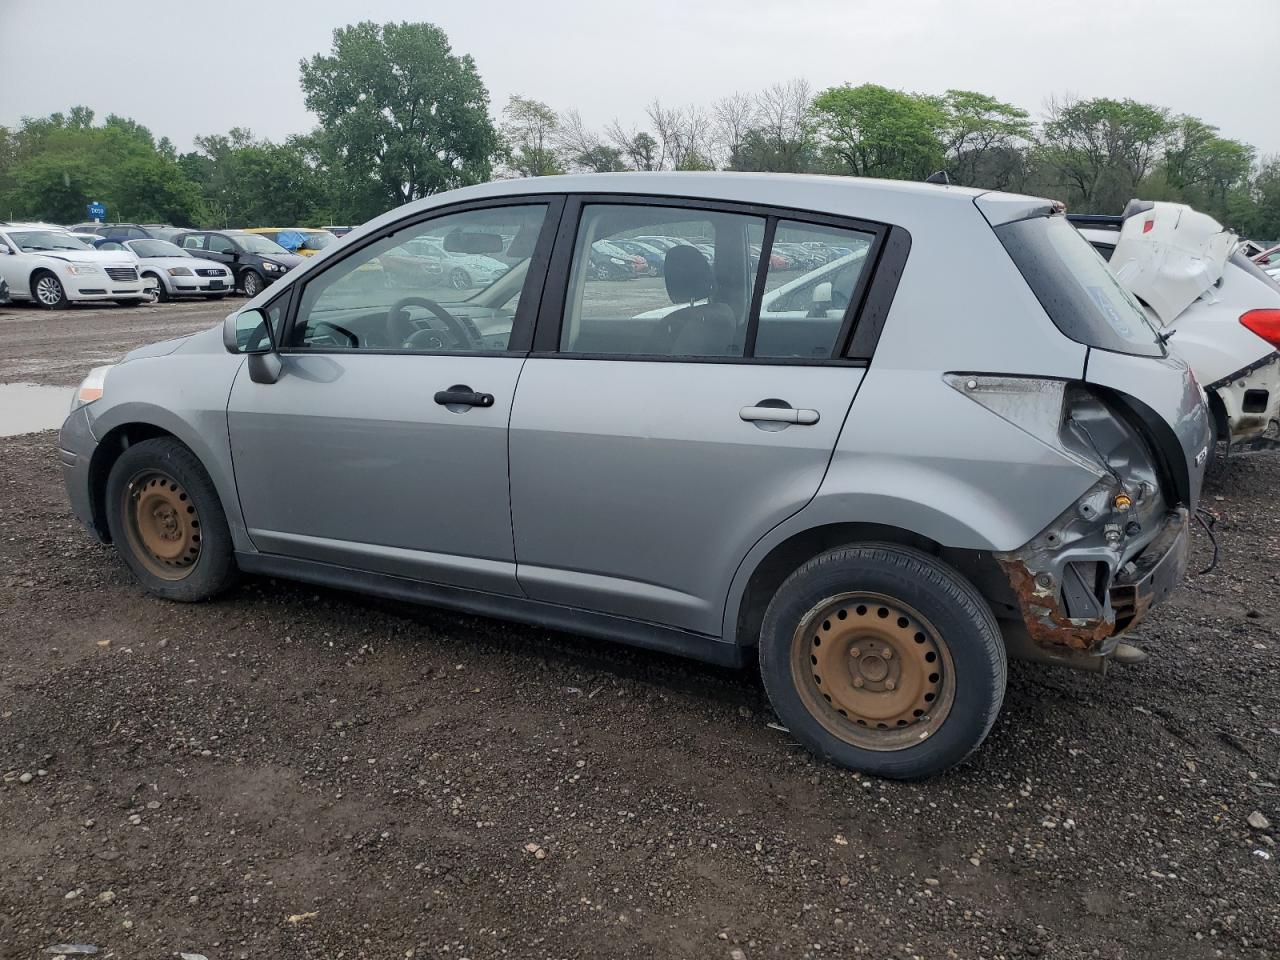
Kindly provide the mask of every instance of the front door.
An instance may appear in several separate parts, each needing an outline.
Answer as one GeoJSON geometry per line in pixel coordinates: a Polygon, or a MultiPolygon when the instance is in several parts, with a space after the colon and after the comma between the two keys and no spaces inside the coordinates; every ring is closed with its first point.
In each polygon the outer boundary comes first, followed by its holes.
{"type": "Polygon", "coordinates": [[[510,443],[513,522],[519,583],[528,596],[719,636],[728,588],[740,561],[762,535],[805,505],[818,490],[864,370],[839,358],[879,231],[816,226],[764,214],[654,201],[583,203],[565,282],[550,279],[534,351],[522,372],[512,418],[510,443]],[[591,252],[602,241],[640,236],[669,238],[660,277],[607,280],[592,268],[591,252]],[[804,263],[769,253],[773,241],[824,243],[825,255],[804,263]]]}
{"type": "Polygon", "coordinates": [[[524,203],[434,217],[377,238],[306,277],[292,292],[295,315],[284,331],[281,375],[274,383],[255,383],[243,368],[233,386],[228,413],[236,480],[248,533],[259,551],[492,592],[516,593],[508,482],[507,427],[543,273],[532,253],[547,216],[547,204],[524,203]],[[435,264],[405,253],[405,243],[429,235],[458,248],[484,252],[501,275],[485,289],[460,291],[447,286],[435,264]]]}

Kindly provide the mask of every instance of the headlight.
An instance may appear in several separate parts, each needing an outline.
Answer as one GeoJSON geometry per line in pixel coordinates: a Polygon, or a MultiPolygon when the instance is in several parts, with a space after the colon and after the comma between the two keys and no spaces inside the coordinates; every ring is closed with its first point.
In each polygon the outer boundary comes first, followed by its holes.
{"type": "Polygon", "coordinates": [[[193,275],[191,269],[184,267],[172,267],[174,268],[169,268],[165,271],[171,276],[186,276],[188,277],[193,275]]]}
{"type": "Polygon", "coordinates": [[[611,258],[611,262],[617,265],[626,265],[626,261],[616,258],[611,258]]]}
{"type": "Polygon", "coordinates": [[[77,389],[72,401],[71,410],[73,412],[80,407],[96,401],[102,397],[104,389],[106,376],[114,364],[93,367],[77,389]]]}
{"type": "Polygon", "coordinates": [[[266,261],[263,264],[264,270],[271,272],[276,272],[282,269],[280,266],[272,262],[266,261]]]}
{"type": "Polygon", "coordinates": [[[69,263],[66,268],[69,273],[77,276],[81,275],[100,274],[102,271],[100,267],[91,263],[78,262],[76,263],[69,263]]]}

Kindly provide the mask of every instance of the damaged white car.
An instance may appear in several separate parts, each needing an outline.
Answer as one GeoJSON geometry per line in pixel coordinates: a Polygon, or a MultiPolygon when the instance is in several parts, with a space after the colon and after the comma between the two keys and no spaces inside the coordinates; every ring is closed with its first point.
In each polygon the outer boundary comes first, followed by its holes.
{"type": "Polygon", "coordinates": [[[1280,286],[1247,257],[1238,238],[1212,218],[1183,204],[1134,200],[1118,218],[1075,214],[1068,217],[1109,263],[1112,273],[1144,306],[1173,351],[1186,359],[1206,393],[1219,445],[1271,446],[1280,439],[1280,286]]]}

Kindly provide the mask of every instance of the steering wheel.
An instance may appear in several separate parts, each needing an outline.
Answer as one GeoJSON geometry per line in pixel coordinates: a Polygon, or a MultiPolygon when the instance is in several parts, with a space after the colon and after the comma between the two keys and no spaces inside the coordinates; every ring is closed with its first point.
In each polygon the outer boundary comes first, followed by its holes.
{"type": "Polygon", "coordinates": [[[428,327],[418,327],[409,317],[405,307],[420,306],[430,311],[444,326],[458,348],[470,350],[480,348],[480,333],[470,321],[455,317],[436,301],[421,296],[409,296],[396,301],[389,310],[387,316],[387,330],[391,345],[400,344],[409,349],[415,349],[426,345],[430,336],[438,336],[438,332],[428,327]]]}

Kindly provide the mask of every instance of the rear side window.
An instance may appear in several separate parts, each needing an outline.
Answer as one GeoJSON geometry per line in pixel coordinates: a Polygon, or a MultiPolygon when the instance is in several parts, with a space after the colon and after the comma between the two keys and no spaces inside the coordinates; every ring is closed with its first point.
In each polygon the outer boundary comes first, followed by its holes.
{"type": "Polygon", "coordinates": [[[1124,354],[1162,357],[1165,351],[1141,304],[1111,275],[1106,263],[1065,217],[1058,215],[1032,218],[995,227],[996,234],[1051,319],[1066,337],[1088,346],[1124,354]]]}

